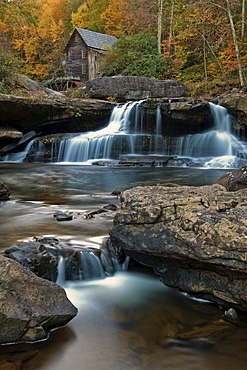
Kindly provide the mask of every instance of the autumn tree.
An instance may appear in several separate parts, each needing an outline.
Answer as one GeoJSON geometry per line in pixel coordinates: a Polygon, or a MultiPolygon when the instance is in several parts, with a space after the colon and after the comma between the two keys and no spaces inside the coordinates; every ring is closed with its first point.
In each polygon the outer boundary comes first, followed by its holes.
{"type": "Polygon", "coordinates": [[[105,33],[118,37],[122,35],[133,35],[140,32],[144,30],[149,30],[150,33],[153,33],[157,28],[156,18],[157,16],[157,0],[110,0],[109,5],[105,11],[101,14],[101,18],[105,21],[105,33]]]}
{"type": "Polygon", "coordinates": [[[101,18],[101,14],[105,11],[109,3],[109,0],[84,0],[80,6],[78,7],[77,11],[72,13],[72,23],[73,27],[78,27],[88,29],[97,32],[105,33],[105,23],[103,18],[101,18]]]}
{"type": "Polygon", "coordinates": [[[29,74],[33,77],[39,79],[43,79],[63,73],[62,64],[64,45],[64,26],[62,20],[63,15],[62,6],[64,0],[38,0],[34,1],[26,0],[16,0],[6,4],[6,10],[5,21],[8,25],[10,32],[11,43],[14,50],[18,52],[19,56],[22,58],[28,69],[29,74]]]}
{"type": "Polygon", "coordinates": [[[232,75],[235,70],[238,74],[240,86],[244,86],[244,75],[241,57],[241,35],[244,29],[242,25],[242,32],[239,27],[243,19],[244,0],[240,1],[221,0],[216,1],[200,0],[202,1],[193,2],[192,7],[199,7],[204,13],[205,7],[210,8],[213,15],[213,19],[218,18],[219,13],[221,17],[219,29],[220,31],[216,43],[219,46],[217,56],[223,68],[225,75],[232,75]]]}

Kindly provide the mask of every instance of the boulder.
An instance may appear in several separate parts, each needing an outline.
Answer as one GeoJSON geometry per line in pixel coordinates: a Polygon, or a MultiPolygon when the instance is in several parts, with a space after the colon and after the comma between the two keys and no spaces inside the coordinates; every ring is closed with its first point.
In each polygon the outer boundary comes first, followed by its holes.
{"type": "Polygon", "coordinates": [[[0,201],[3,200],[8,200],[10,196],[10,192],[7,186],[8,185],[5,185],[0,179],[0,201]]]}
{"type": "Polygon", "coordinates": [[[138,100],[149,98],[173,98],[187,96],[188,87],[179,81],[173,80],[159,80],[151,78],[132,76],[113,76],[111,77],[101,77],[87,81],[85,91],[90,98],[106,99],[107,98],[114,98],[119,101],[138,100]]]}
{"type": "Polygon", "coordinates": [[[219,177],[215,182],[215,184],[219,184],[223,186],[229,191],[236,191],[242,189],[247,188],[247,165],[243,165],[240,169],[233,170],[219,177]]]}
{"type": "Polygon", "coordinates": [[[63,288],[47,280],[38,277],[29,270],[17,262],[4,256],[0,256],[0,327],[1,325],[0,340],[1,344],[25,342],[32,342],[46,339],[50,331],[66,324],[77,314],[77,310],[68,299],[63,288]]]}
{"type": "Polygon", "coordinates": [[[152,267],[165,285],[177,288],[194,296],[210,300],[228,307],[232,307],[247,310],[247,264],[246,260],[247,252],[247,189],[240,190],[235,192],[227,192],[223,186],[216,185],[198,187],[180,186],[153,186],[137,187],[121,193],[121,211],[117,212],[114,221],[114,225],[110,232],[111,242],[116,249],[121,248],[127,254],[139,262],[152,267]]]}
{"type": "Polygon", "coordinates": [[[47,240],[44,238],[40,239],[39,241],[35,239],[32,241],[23,242],[18,242],[9,248],[5,252],[5,256],[14,260],[20,263],[24,266],[28,268],[38,276],[51,281],[56,282],[58,274],[57,265],[58,267],[58,257],[50,252],[53,250],[51,249],[54,245],[55,247],[60,243],[54,238],[48,238],[51,240],[47,240]]]}

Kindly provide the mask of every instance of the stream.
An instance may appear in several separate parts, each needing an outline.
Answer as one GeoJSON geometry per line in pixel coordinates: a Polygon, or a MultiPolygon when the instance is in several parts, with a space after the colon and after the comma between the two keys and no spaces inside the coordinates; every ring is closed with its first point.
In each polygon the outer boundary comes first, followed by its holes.
{"type": "MultiPolygon", "coordinates": [[[[245,315],[239,313],[239,324],[233,324],[223,319],[224,309],[205,301],[193,300],[186,295],[163,285],[157,276],[144,267],[130,266],[129,270],[120,272],[101,280],[62,282],[69,298],[79,310],[78,314],[66,327],[55,330],[46,341],[34,344],[25,344],[0,347],[0,355],[37,351],[21,365],[23,370],[68,370],[120,370],[135,369],[158,370],[163,369],[238,370],[245,369],[247,361],[247,321],[245,315]]],[[[211,185],[218,177],[227,172],[227,169],[200,169],[156,167],[148,168],[124,168],[77,165],[30,163],[0,163],[0,179],[10,188],[11,200],[0,203],[0,248],[1,252],[18,241],[37,235],[50,235],[87,247],[100,247],[102,240],[106,237],[111,226],[114,213],[108,212],[91,219],[77,219],[67,222],[54,221],[53,214],[59,211],[76,211],[84,212],[100,208],[110,203],[115,203],[119,208],[119,198],[111,194],[115,189],[125,190],[138,185],[154,185],[168,182],[172,182],[182,185],[211,185]]],[[[17,359],[13,364],[12,369],[19,369],[17,359]]]]}

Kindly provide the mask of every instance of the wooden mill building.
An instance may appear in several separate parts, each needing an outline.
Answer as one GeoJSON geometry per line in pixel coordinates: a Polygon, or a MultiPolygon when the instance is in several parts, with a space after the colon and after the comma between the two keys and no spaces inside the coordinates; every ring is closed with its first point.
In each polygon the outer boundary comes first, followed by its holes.
{"type": "Polygon", "coordinates": [[[88,30],[87,29],[75,28],[67,44],[65,49],[66,53],[66,63],[65,76],[73,78],[79,78],[83,82],[93,79],[99,76],[99,57],[105,54],[108,48],[112,46],[117,39],[116,37],[88,30]]]}

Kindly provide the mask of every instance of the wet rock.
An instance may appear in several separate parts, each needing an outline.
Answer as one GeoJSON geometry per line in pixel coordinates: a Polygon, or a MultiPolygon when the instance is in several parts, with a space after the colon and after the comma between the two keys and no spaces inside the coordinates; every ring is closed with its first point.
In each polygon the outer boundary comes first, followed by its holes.
{"type": "Polygon", "coordinates": [[[93,129],[99,128],[106,124],[109,118],[112,109],[116,104],[111,102],[86,99],[70,99],[61,95],[56,97],[52,96],[29,98],[20,96],[16,96],[4,94],[0,94],[0,121],[4,122],[4,126],[10,126],[21,131],[21,132],[26,133],[32,130],[40,132],[44,135],[54,133],[68,132],[68,127],[70,132],[84,132],[93,129]]]}
{"type": "Polygon", "coordinates": [[[53,216],[56,221],[71,221],[73,218],[73,213],[71,212],[60,212],[53,215],[53,216]]]}
{"type": "Polygon", "coordinates": [[[238,318],[238,316],[236,312],[233,308],[228,309],[230,310],[225,311],[224,316],[225,319],[232,322],[237,322],[238,318]]]}
{"type": "Polygon", "coordinates": [[[111,204],[113,203],[109,204],[105,206],[103,206],[103,209],[112,211],[116,211],[118,208],[116,204],[111,204]]]}
{"type": "Polygon", "coordinates": [[[117,206],[115,209],[114,206],[115,205],[109,205],[102,208],[91,211],[85,212],[59,212],[53,215],[54,219],[57,221],[70,221],[74,219],[80,219],[78,218],[86,219],[90,219],[94,218],[94,215],[97,215],[108,212],[110,210],[116,210],[117,206]]]}
{"type": "Polygon", "coordinates": [[[51,246],[58,246],[58,241],[54,238],[46,238],[35,237],[34,241],[22,242],[18,242],[9,248],[5,252],[5,256],[18,262],[24,266],[28,268],[38,276],[55,282],[57,280],[58,270],[57,272],[58,261],[57,257],[51,253],[51,246]]]}
{"type": "Polygon", "coordinates": [[[219,184],[223,186],[229,191],[236,191],[242,189],[247,188],[247,165],[245,165],[239,169],[233,170],[225,174],[218,178],[215,182],[215,184],[219,184]]]}
{"type": "Polygon", "coordinates": [[[121,190],[117,189],[116,189],[110,194],[118,196],[121,194],[121,190]]]}
{"type": "Polygon", "coordinates": [[[8,187],[0,180],[0,201],[3,200],[8,200],[10,196],[10,192],[8,187]]]}
{"type": "Polygon", "coordinates": [[[40,340],[46,339],[50,331],[66,324],[77,314],[77,310],[68,299],[64,289],[52,282],[38,277],[19,263],[9,258],[0,256],[0,324],[1,328],[0,337],[0,343],[34,342],[40,340]]]}
{"type": "Polygon", "coordinates": [[[0,126],[0,141],[2,140],[6,140],[10,139],[14,140],[17,139],[17,140],[21,138],[24,135],[21,132],[16,129],[12,128],[13,127],[8,127],[0,126]]]}
{"type": "Polygon", "coordinates": [[[125,253],[142,264],[153,267],[160,276],[161,281],[166,285],[177,288],[194,296],[213,301],[227,307],[239,308],[247,311],[247,265],[246,261],[247,245],[247,188],[234,192],[227,192],[223,186],[217,184],[210,186],[195,187],[183,186],[178,187],[154,186],[137,187],[126,191],[121,194],[121,210],[117,212],[114,221],[114,226],[110,231],[111,242],[115,248],[122,248],[125,253]],[[219,212],[217,206],[224,204],[225,212],[219,212]]]}

